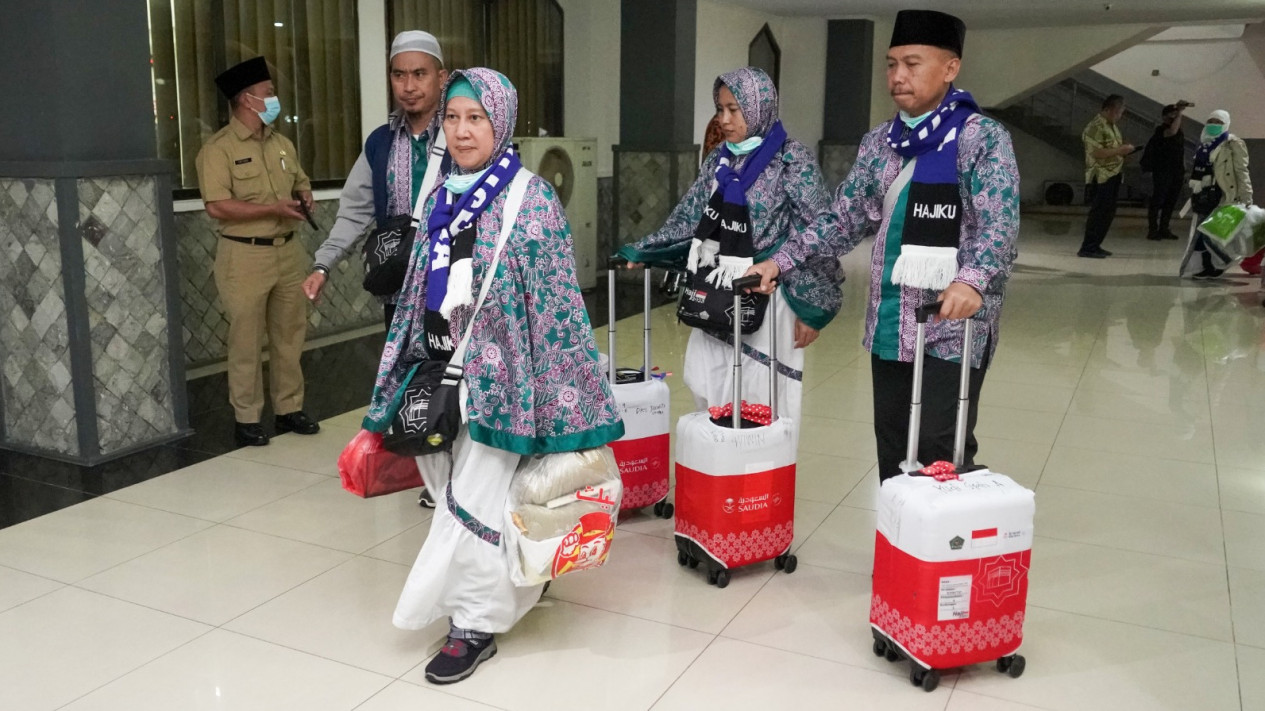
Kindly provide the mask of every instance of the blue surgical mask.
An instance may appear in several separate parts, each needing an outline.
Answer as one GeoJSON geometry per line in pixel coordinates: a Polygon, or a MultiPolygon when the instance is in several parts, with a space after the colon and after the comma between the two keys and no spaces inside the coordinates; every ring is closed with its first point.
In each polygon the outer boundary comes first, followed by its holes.
{"type": "Polygon", "coordinates": [[[752,136],[736,144],[726,140],[726,145],[735,156],[741,156],[750,153],[762,145],[764,139],[760,136],[752,136]]]}
{"type": "Polygon", "coordinates": [[[279,98],[274,96],[264,98],[254,97],[264,102],[265,110],[257,113],[265,125],[271,125],[279,116],[281,112],[281,106],[279,98]]]}
{"type": "Polygon", "coordinates": [[[481,179],[488,169],[469,174],[451,174],[444,180],[444,187],[450,192],[458,195],[463,194],[481,179]]]}
{"type": "Polygon", "coordinates": [[[933,113],[934,113],[934,109],[916,117],[912,117],[906,112],[902,110],[898,113],[901,120],[906,126],[911,129],[915,127],[933,113]]]}

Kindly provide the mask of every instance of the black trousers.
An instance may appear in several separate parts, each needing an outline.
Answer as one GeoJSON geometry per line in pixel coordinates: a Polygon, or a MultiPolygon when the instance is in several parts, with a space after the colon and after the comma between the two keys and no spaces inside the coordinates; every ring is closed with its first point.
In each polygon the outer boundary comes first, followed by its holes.
{"type": "Polygon", "coordinates": [[[396,304],[390,303],[383,304],[384,312],[384,317],[386,329],[389,335],[390,328],[397,308],[396,304]]]}
{"type": "Polygon", "coordinates": [[[1116,175],[1104,182],[1086,184],[1086,198],[1089,208],[1083,241],[1080,252],[1092,252],[1100,248],[1110,228],[1116,214],[1118,193],[1122,179],[1120,175],[1116,175]]]}
{"type": "MultiPolygon", "coordinates": [[[[874,406],[874,426],[877,448],[880,482],[900,474],[906,450],[913,380],[913,363],[885,360],[872,355],[872,375],[874,406]]],[[[923,464],[941,460],[952,461],[960,371],[959,364],[928,356],[924,362],[924,376],[918,459],[923,464]]],[[[970,467],[979,446],[974,435],[980,393],[987,364],[987,357],[982,368],[971,370],[967,432],[963,464],[970,467]]]]}
{"type": "Polygon", "coordinates": [[[1168,171],[1157,171],[1152,174],[1153,189],[1148,209],[1148,229],[1151,234],[1157,234],[1162,236],[1170,231],[1170,224],[1172,215],[1185,182],[1184,172],[1168,171]]]}

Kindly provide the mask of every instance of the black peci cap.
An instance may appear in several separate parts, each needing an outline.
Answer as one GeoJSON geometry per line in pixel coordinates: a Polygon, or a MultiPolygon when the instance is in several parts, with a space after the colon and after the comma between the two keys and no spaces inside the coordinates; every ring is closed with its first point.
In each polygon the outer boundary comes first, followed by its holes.
{"type": "Polygon", "coordinates": [[[222,94],[228,99],[232,99],[243,90],[255,84],[271,79],[266,60],[261,56],[246,60],[224,71],[215,78],[216,84],[222,94]]]}
{"type": "Polygon", "coordinates": [[[889,47],[909,45],[926,45],[938,47],[954,52],[960,57],[962,56],[966,30],[965,24],[957,17],[941,12],[929,10],[902,10],[897,15],[889,47]]]}

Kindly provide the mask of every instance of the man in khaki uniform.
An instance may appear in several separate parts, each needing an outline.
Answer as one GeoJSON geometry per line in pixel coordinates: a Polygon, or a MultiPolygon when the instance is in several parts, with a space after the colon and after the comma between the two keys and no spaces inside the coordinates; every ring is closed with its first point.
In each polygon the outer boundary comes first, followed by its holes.
{"type": "Polygon", "coordinates": [[[1111,94],[1103,103],[1101,111],[1091,120],[1082,133],[1086,164],[1086,201],[1089,206],[1083,242],[1076,256],[1090,258],[1104,258],[1112,254],[1101,247],[1116,214],[1117,200],[1125,158],[1134,151],[1134,146],[1124,142],[1117,124],[1124,114],[1125,104],[1123,97],[1111,94]]]}
{"type": "Polygon", "coordinates": [[[228,345],[228,378],[230,401],[236,414],[235,438],[238,446],[264,446],[269,440],[260,423],[264,402],[261,352],[266,328],[270,360],[270,385],[277,433],[316,434],[320,427],[303,412],[304,382],[300,360],[307,324],[307,301],[301,289],[309,258],[293,230],[305,218],[301,207],[312,208],[311,183],[299,164],[297,151],[291,141],[270,127],[281,111],[265,60],[259,56],[232,67],[216,78],[217,87],[231,103],[232,115],[229,124],[211,137],[198,154],[197,165],[201,193],[208,215],[220,223],[214,276],[229,322],[228,345]]]}

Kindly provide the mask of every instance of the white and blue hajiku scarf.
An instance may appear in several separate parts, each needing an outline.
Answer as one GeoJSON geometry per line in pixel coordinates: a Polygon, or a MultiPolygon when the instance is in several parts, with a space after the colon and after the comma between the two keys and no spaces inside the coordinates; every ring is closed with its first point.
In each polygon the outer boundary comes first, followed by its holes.
{"type": "Polygon", "coordinates": [[[426,306],[428,312],[437,312],[446,321],[454,308],[472,304],[472,256],[475,239],[475,225],[478,218],[513,179],[522,165],[512,148],[508,148],[490,169],[484,172],[478,181],[461,195],[455,195],[446,187],[440,190],[427,224],[429,236],[428,279],[426,306]]]}
{"type": "Polygon", "coordinates": [[[943,291],[956,278],[958,267],[957,259],[963,207],[958,182],[957,160],[959,143],[957,139],[966,120],[980,109],[970,93],[951,87],[937,109],[912,127],[907,127],[898,115],[888,135],[888,144],[903,158],[917,158],[910,183],[905,217],[901,234],[901,253],[892,269],[893,284],[943,291]]]}
{"type": "Polygon", "coordinates": [[[733,280],[744,275],[754,261],[753,229],[746,193],[767,166],[780,152],[788,136],[780,121],[776,121],[754,150],[741,170],[734,170],[735,154],[728,144],[722,144],[715,173],[715,187],[697,227],[687,262],[687,269],[692,272],[715,265],[715,269],[707,275],[707,280],[718,288],[730,289],[733,280]]]}

